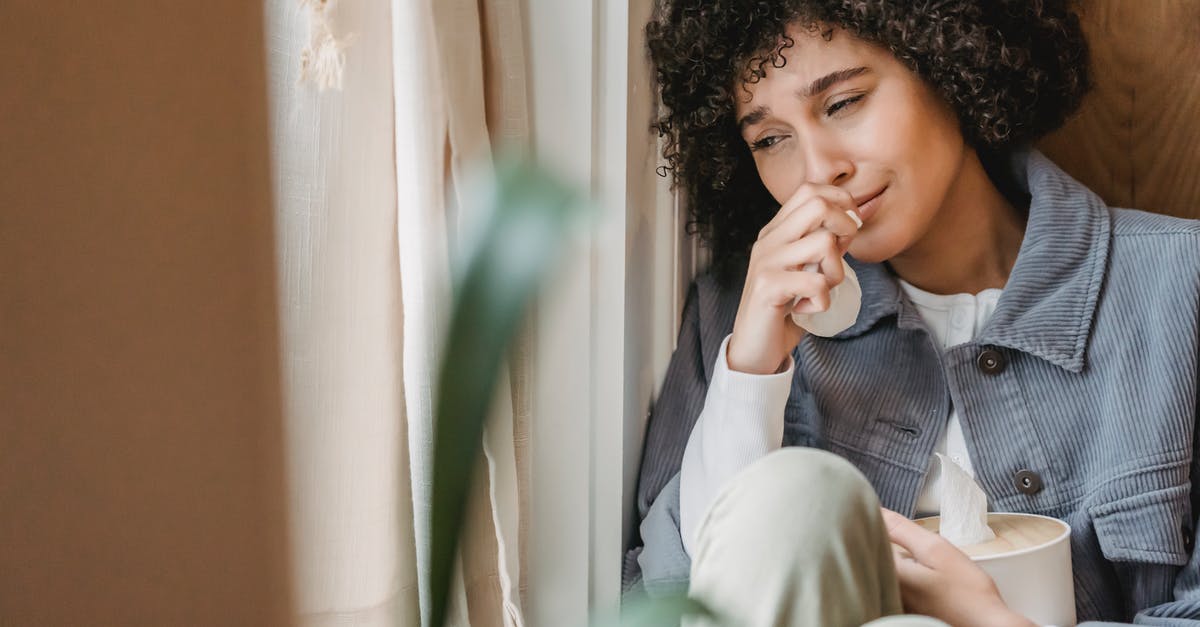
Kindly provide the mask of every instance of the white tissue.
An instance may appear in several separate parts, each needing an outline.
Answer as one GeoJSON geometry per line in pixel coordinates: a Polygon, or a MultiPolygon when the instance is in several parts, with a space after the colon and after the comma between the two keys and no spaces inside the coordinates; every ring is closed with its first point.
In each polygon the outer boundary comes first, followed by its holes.
{"type": "Polygon", "coordinates": [[[940,453],[935,453],[938,467],[935,471],[937,475],[934,481],[940,483],[940,518],[939,533],[954,545],[961,547],[985,542],[995,538],[995,534],[987,523],[987,496],[969,474],[948,457],[940,453]]]}
{"type": "MultiPolygon", "coordinates": [[[[830,308],[823,312],[813,313],[792,313],[792,319],[796,325],[817,336],[828,337],[835,335],[849,328],[856,322],[861,306],[861,288],[855,272],[843,257],[842,262],[845,279],[830,290],[830,308]]],[[[812,264],[804,270],[816,269],[816,265],[812,264]]]]}

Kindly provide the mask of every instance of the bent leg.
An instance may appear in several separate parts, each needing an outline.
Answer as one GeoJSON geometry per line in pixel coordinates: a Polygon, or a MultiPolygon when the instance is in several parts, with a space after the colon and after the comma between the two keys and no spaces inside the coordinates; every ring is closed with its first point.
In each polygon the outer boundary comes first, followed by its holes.
{"type": "MultiPolygon", "coordinates": [[[[750,627],[798,626],[857,627],[871,620],[903,612],[888,535],[880,511],[879,501],[868,481],[852,464],[836,455],[816,449],[789,447],[768,455],[737,474],[715,499],[698,529],[688,593],[703,602],[728,624],[750,627]]],[[[688,627],[703,627],[711,623],[693,617],[683,623],[688,627]]]]}

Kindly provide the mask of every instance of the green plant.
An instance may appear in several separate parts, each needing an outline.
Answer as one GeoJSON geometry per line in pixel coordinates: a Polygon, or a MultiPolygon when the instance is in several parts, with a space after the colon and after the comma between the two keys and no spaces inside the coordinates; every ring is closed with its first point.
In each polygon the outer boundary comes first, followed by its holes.
{"type": "MultiPolygon", "coordinates": [[[[481,447],[482,433],[501,363],[539,287],[552,271],[574,226],[590,215],[591,205],[582,196],[527,160],[511,158],[497,160],[493,181],[485,188],[488,201],[483,223],[456,258],[450,323],[445,340],[436,392],[431,519],[430,589],[432,627],[444,626],[451,575],[464,518],[472,468],[481,447]]],[[[685,613],[704,610],[681,594],[675,597],[635,602],[600,624],[641,625],[670,625],[685,613]]]]}

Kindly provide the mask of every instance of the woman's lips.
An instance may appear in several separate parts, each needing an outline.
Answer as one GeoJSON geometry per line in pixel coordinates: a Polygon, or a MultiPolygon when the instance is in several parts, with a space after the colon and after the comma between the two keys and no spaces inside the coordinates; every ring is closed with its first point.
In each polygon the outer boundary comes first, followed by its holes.
{"type": "Polygon", "coordinates": [[[877,210],[882,201],[882,197],[889,187],[885,187],[867,201],[857,207],[857,211],[860,218],[865,224],[877,210]]]}

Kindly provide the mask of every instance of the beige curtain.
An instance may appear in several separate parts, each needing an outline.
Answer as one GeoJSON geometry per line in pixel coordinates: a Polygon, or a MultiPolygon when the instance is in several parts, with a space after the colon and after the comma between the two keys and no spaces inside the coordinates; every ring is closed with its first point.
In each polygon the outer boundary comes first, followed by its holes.
{"type": "MultiPolygon", "coordinates": [[[[434,382],[449,293],[448,253],[480,207],[461,184],[469,164],[490,154],[494,142],[528,139],[521,3],[507,0],[394,0],[390,3],[358,1],[266,0],[289,456],[296,609],[300,625],[418,626],[428,614],[428,516],[434,382]]],[[[450,615],[454,625],[521,627],[523,521],[527,506],[528,343],[522,341],[502,378],[479,467],[450,615]]]]}
{"type": "MultiPolygon", "coordinates": [[[[528,133],[524,78],[525,71],[519,3],[510,1],[447,0],[412,2],[394,1],[392,6],[396,18],[395,40],[417,42],[422,55],[395,46],[395,97],[398,128],[420,128],[418,141],[397,145],[397,180],[420,195],[419,201],[400,205],[400,265],[403,279],[405,388],[417,547],[417,573],[426,571],[428,530],[424,528],[429,502],[428,454],[432,437],[432,398],[437,350],[444,331],[448,252],[480,209],[481,199],[471,197],[464,181],[467,171],[489,157],[493,139],[524,141],[528,133]]],[[[478,627],[523,625],[520,600],[520,486],[518,464],[523,456],[529,405],[524,363],[519,357],[513,375],[503,372],[484,444],[486,464],[479,466],[462,552],[456,623],[478,627]]],[[[427,589],[419,579],[423,616],[427,615],[427,589]]]]}

